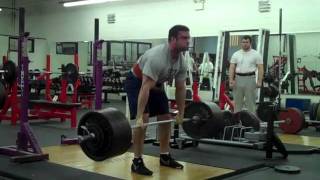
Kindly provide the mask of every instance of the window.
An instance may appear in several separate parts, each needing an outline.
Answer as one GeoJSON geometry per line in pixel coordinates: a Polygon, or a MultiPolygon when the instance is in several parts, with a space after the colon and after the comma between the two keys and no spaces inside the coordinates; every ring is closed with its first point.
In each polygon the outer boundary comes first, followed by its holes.
{"type": "MultiPolygon", "coordinates": [[[[18,37],[9,37],[9,51],[17,51],[18,49],[18,37]]],[[[30,53],[34,53],[34,39],[29,38],[27,44],[28,52],[30,53]]]]}
{"type": "Polygon", "coordinates": [[[57,42],[56,45],[56,54],[73,55],[77,53],[78,53],[78,43],[76,42],[57,42]]]}

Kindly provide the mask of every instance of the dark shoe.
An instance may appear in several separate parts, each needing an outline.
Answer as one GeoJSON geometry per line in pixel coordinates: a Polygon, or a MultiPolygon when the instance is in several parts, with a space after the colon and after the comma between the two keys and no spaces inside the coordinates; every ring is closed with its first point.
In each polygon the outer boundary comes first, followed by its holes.
{"type": "Polygon", "coordinates": [[[170,154],[161,154],[160,157],[160,164],[161,166],[165,166],[178,169],[183,169],[183,165],[179,163],[172,158],[170,154]]]}
{"type": "Polygon", "coordinates": [[[133,172],[141,175],[152,176],[153,172],[151,171],[147,168],[146,168],[142,159],[143,158],[135,158],[133,161],[131,168],[132,173],[133,172]]]}

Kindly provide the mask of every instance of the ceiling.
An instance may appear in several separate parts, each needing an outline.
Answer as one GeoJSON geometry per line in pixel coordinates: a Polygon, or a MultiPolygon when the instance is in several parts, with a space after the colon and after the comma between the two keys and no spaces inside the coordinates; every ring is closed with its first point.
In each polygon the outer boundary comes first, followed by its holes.
{"type": "MultiPolygon", "coordinates": [[[[17,7],[18,6],[28,8],[28,7],[32,7],[37,6],[35,7],[44,6],[56,5],[60,4],[65,1],[72,1],[70,0],[0,0],[0,6],[4,6],[2,4],[12,5],[12,3],[15,3],[17,7]]],[[[146,3],[164,1],[169,1],[167,0],[121,0],[123,1],[115,2],[111,2],[109,3],[125,4],[142,3],[146,3]]]]}
{"type": "MultiPolygon", "coordinates": [[[[73,0],[0,0],[0,7],[13,7],[17,8],[19,7],[23,7],[27,9],[26,13],[29,14],[37,14],[47,10],[48,9],[58,9],[62,7],[62,2],[71,1],[73,0]]],[[[121,1],[109,2],[115,5],[122,5],[135,4],[148,3],[166,1],[171,1],[169,0],[123,0],[121,1]]],[[[15,11],[9,10],[3,10],[7,12],[1,12],[3,13],[1,14],[14,12],[15,11]]]]}

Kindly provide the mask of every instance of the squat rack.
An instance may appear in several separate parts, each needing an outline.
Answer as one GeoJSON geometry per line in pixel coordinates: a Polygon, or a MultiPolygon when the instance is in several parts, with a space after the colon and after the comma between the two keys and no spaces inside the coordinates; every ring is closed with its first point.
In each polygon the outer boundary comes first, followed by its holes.
{"type": "MultiPolygon", "coordinates": [[[[27,41],[29,34],[28,32],[25,32],[25,8],[20,8],[15,10],[19,12],[19,29],[18,52],[18,65],[21,73],[19,75],[18,79],[20,80],[21,94],[21,100],[20,123],[20,130],[17,135],[17,140],[15,145],[0,147],[0,154],[4,155],[11,156],[11,160],[15,162],[30,162],[49,159],[49,155],[42,152],[41,148],[28,122],[28,115],[29,93],[29,82],[28,77],[29,79],[28,66],[29,62],[27,50],[27,41]]],[[[10,8],[8,9],[14,9],[10,8]]]]}

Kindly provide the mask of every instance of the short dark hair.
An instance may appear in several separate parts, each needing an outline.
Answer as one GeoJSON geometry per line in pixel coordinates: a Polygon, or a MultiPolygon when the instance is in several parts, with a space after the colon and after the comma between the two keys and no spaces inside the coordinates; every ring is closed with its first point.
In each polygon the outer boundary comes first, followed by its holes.
{"type": "Polygon", "coordinates": [[[189,30],[189,28],[187,26],[183,25],[176,25],[172,27],[169,31],[168,38],[169,43],[172,37],[176,37],[175,38],[177,37],[179,32],[181,31],[188,32],[189,30]]]}
{"type": "Polygon", "coordinates": [[[241,40],[245,39],[250,41],[250,43],[252,43],[252,39],[251,36],[247,35],[244,35],[241,39],[241,40]]]}

